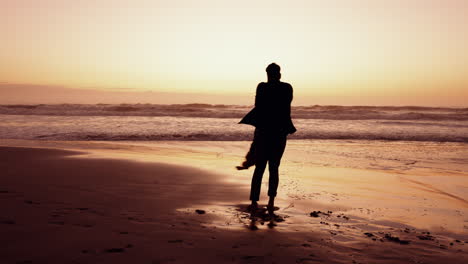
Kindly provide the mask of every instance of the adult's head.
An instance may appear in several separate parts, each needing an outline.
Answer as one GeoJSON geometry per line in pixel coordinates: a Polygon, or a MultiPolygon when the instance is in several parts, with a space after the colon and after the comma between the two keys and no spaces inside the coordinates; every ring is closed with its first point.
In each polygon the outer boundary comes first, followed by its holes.
{"type": "Polygon", "coordinates": [[[281,79],[281,75],[280,70],[281,70],[280,66],[275,63],[272,63],[267,66],[266,70],[268,78],[268,81],[278,81],[281,79]]]}

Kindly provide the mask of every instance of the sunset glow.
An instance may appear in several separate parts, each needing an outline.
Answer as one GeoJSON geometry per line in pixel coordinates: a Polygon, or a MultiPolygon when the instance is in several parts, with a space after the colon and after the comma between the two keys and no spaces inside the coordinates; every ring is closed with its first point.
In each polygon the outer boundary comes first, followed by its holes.
{"type": "Polygon", "coordinates": [[[0,0],[0,237],[0,263],[217,263],[315,263],[468,264],[468,249],[468,0],[74,0],[0,0]]]}
{"type": "MultiPolygon", "coordinates": [[[[105,101],[106,95],[118,102],[126,102],[118,93],[125,92],[128,101],[139,101],[143,92],[164,93],[164,98],[152,98],[145,101],[157,103],[170,102],[186,103],[209,94],[208,103],[250,104],[257,83],[266,79],[264,69],[269,62],[277,62],[282,68],[284,81],[290,82],[295,87],[295,104],[430,105],[465,106],[468,95],[468,28],[468,2],[454,0],[374,1],[370,0],[296,1],[143,1],[67,1],[42,0],[38,1],[9,0],[1,2],[0,15],[0,65],[1,103],[21,103],[18,96],[8,85],[23,85],[43,87],[65,87],[62,89],[86,89],[83,94],[96,89],[100,97],[74,98],[78,101],[93,103],[105,101]],[[198,96],[177,100],[176,95],[194,94],[198,96]]],[[[49,99],[56,103],[68,101],[51,93],[49,99]]],[[[23,101],[41,103],[35,98],[24,94],[23,101]]]]}

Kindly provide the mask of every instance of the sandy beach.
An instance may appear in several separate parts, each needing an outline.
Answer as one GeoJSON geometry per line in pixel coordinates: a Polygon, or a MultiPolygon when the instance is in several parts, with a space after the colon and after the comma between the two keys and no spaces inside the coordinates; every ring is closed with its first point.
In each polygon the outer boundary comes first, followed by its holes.
{"type": "MultiPolygon", "coordinates": [[[[420,169],[400,172],[372,169],[359,169],[336,165],[315,166],[299,161],[300,151],[306,149],[303,142],[290,142],[282,167],[277,209],[273,218],[261,211],[252,217],[246,210],[251,171],[238,171],[234,169],[248,146],[247,142],[219,142],[208,144],[201,142],[161,142],[153,144],[98,142],[48,142],[4,140],[0,149],[2,178],[0,176],[1,234],[1,263],[467,263],[468,213],[466,173],[461,172],[441,173],[420,169]]],[[[260,205],[266,205],[266,185],[263,185],[260,205]]]]}

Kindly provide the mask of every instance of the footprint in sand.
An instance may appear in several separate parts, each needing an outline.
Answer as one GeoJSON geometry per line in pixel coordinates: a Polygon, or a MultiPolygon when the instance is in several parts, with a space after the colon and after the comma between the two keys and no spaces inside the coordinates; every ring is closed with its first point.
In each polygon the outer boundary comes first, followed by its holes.
{"type": "Polygon", "coordinates": [[[241,258],[244,260],[249,260],[247,261],[255,260],[259,260],[263,259],[263,256],[242,256],[241,258]]]}
{"type": "Polygon", "coordinates": [[[168,243],[181,243],[184,241],[180,239],[176,239],[174,240],[168,240],[168,243]]]}
{"type": "Polygon", "coordinates": [[[1,220],[0,223],[3,224],[13,225],[17,223],[13,220],[1,220]]]}
{"type": "Polygon", "coordinates": [[[40,203],[39,202],[35,202],[31,200],[27,200],[23,201],[27,204],[34,205],[39,205],[40,203]]]}
{"type": "Polygon", "coordinates": [[[76,224],[72,224],[75,226],[87,228],[90,228],[94,226],[93,224],[85,224],[80,223],[76,224]]]}
{"type": "Polygon", "coordinates": [[[66,223],[63,221],[50,221],[47,223],[51,224],[58,225],[63,225],[66,223]]]}
{"type": "Polygon", "coordinates": [[[112,248],[104,250],[105,253],[121,253],[125,251],[125,249],[123,248],[112,248]]]}

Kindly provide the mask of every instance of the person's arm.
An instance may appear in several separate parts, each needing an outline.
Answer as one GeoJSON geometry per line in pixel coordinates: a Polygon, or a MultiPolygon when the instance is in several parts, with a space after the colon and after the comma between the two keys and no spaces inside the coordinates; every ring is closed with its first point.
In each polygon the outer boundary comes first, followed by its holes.
{"type": "Polygon", "coordinates": [[[264,90],[263,83],[259,83],[256,90],[255,103],[255,107],[259,107],[261,108],[263,104],[264,99],[263,92],[264,90]]]}
{"type": "Polygon", "coordinates": [[[291,85],[289,83],[288,88],[288,100],[289,104],[292,102],[293,98],[293,89],[291,85]]]}
{"type": "Polygon", "coordinates": [[[291,103],[293,99],[293,89],[291,85],[289,83],[288,85],[287,98],[286,103],[287,101],[287,112],[288,116],[290,116],[291,110],[291,103]]]}
{"type": "Polygon", "coordinates": [[[291,85],[289,83],[288,86],[288,94],[287,113],[287,118],[288,122],[287,127],[287,133],[290,134],[295,133],[297,130],[294,126],[291,119],[291,105],[293,98],[293,89],[291,85]]]}

